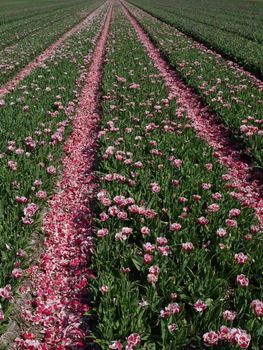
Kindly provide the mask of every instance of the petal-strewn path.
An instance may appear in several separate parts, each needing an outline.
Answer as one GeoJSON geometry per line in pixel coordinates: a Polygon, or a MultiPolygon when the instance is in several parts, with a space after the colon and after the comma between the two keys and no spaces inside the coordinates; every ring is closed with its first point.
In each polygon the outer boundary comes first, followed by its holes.
{"type": "Polygon", "coordinates": [[[96,14],[99,8],[92,11],[87,17],[64,34],[50,46],[24,68],[13,78],[6,83],[0,87],[0,98],[2,98],[11,91],[36,68],[42,64],[47,59],[52,56],[56,49],[67,39],[72,35],[77,32],[86,27],[91,20],[96,14]]]}
{"type": "Polygon", "coordinates": [[[257,215],[262,225],[263,223],[263,200],[260,185],[256,180],[251,179],[252,167],[242,160],[240,152],[234,147],[227,135],[227,131],[206,108],[202,104],[200,98],[189,88],[185,84],[173,70],[169,66],[161,56],[159,51],[152,43],[137,21],[131,15],[124,5],[123,10],[135,29],[139,39],[145,48],[149,56],[153,61],[155,65],[158,69],[170,92],[170,98],[175,98],[179,106],[183,108],[187,113],[189,120],[199,136],[203,139],[215,150],[214,154],[219,160],[223,164],[228,168],[232,184],[238,191],[238,199],[245,205],[255,209],[257,215]]]}
{"type": "Polygon", "coordinates": [[[62,179],[59,184],[58,191],[49,202],[49,210],[44,219],[43,228],[46,236],[45,243],[45,251],[41,256],[40,261],[28,270],[33,286],[33,291],[36,296],[33,300],[33,304],[25,307],[23,311],[25,320],[33,325],[38,325],[40,330],[38,336],[42,334],[42,339],[38,340],[35,335],[29,332],[22,334],[20,338],[16,340],[16,349],[39,349],[44,350],[83,349],[85,333],[82,327],[82,320],[83,314],[88,308],[85,300],[85,292],[89,274],[87,263],[92,245],[91,240],[91,208],[92,194],[95,189],[93,170],[99,116],[97,112],[97,99],[101,76],[104,51],[112,14],[112,10],[110,6],[102,32],[93,56],[93,61],[89,70],[84,88],[79,101],[79,108],[73,124],[73,131],[65,146],[66,156],[63,161],[64,170],[62,179]]]}

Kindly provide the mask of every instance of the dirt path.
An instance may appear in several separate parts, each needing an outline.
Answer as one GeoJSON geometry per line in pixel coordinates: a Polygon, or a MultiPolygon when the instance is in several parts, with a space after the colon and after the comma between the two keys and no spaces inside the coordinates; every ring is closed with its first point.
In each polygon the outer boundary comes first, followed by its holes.
{"type": "Polygon", "coordinates": [[[48,59],[63,42],[75,33],[79,31],[83,28],[90,22],[102,5],[100,7],[92,11],[87,17],[64,34],[50,46],[45,50],[37,57],[25,67],[14,77],[2,86],[0,88],[0,98],[2,98],[11,91],[24,79],[35,69],[41,65],[44,61],[48,59]]]}
{"type": "Polygon", "coordinates": [[[178,103],[179,107],[183,108],[187,113],[189,121],[199,137],[206,141],[214,150],[215,157],[228,168],[228,172],[232,186],[238,190],[238,198],[244,205],[255,209],[258,218],[263,226],[263,202],[262,189],[256,177],[257,175],[251,165],[244,161],[239,151],[231,141],[224,126],[217,121],[215,116],[211,114],[201,101],[198,95],[193,92],[179,77],[174,70],[172,70],[165,60],[161,56],[159,51],[152,43],[146,34],[136,20],[135,20],[122,2],[122,8],[137,33],[139,39],[145,48],[149,56],[153,61],[156,67],[159,71],[167,86],[170,92],[170,98],[175,98],[178,103]]]}
{"type": "Polygon", "coordinates": [[[49,202],[48,214],[44,216],[43,229],[45,236],[45,251],[35,265],[30,267],[28,271],[32,285],[30,293],[34,295],[32,302],[21,309],[26,324],[31,325],[16,341],[15,349],[36,349],[40,350],[85,349],[84,339],[90,331],[83,328],[83,313],[89,309],[86,286],[91,274],[87,266],[91,254],[92,244],[92,212],[91,207],[96,186],[93,173],[99,118],[97,106],[99,89],[101,80],[105,47],[112,15],[112,6],[110,6],[103,29],[95,49],[91,65],[86,78],[86,82],[79,100],[79,106],[73,124],[73,131],[65,146],[66,155],[63,161],[63,176],[60,182],[58,191],[49,202]]]}

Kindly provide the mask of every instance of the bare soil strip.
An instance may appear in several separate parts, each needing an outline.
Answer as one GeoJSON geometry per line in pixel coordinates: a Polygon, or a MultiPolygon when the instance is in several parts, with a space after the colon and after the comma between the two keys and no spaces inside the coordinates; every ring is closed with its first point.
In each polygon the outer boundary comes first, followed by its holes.
{"type": "Polygon", "coordinates": [[[97,11],[102,5],[96,9],[91,12],[87,17],[75,26],[65,33],[57,40],[37,57],[19,72],[16,76],[0,87],[0,98],[2,98],[11,91],[24,79],[35,69],[39,66],[52,55],[59,46],[67,39],[72,35],[80,30],[85,27],[96,14],[97,11]]]}
{"type": "Polygon", "coordinates": [[[170,92],[170,97],[175,98],[179,106],[185,109],[191,125],[195,130],[199,137],[206,141],[214,150],[214,156],[223,164],[228,168],[228,172],[232,188],[238,190],[237,199],[241,201],[243,205],[254,208],[261,224],[263,225],[263,202],[262,189],[259,182],[255,177],[255,172],[253,168],[250,164],[243,160],[239,151],[228,136],[228,133],[224,126],[218,121],[215,115],[211,114],[201,101],[198,95],[193,92],[180,78],[178,74],[174,71],[162,57],[159,51],[152,43],[141,27],[122,3],[122,7],[124,12],[136,31],[139,39],[145,48],[149,56],[153,61],[156,67],[159,71],[164,80],[166,85],[170,92]]]}

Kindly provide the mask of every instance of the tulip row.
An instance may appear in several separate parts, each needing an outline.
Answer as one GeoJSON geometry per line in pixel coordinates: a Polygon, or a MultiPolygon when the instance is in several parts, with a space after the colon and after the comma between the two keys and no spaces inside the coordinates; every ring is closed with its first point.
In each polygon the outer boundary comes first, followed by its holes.
{"type": "Polygon", "coordinates": [[[255,160],[259,167],[263,165],[262,151],[263,143],[262,114],[263,110],[263,94],[259,86],[255,85],[252,77],[250,77],[241,70],[235,67],[230,62],[226,61],[220,56],[209,50],[178,31],[174,28],[162,22],[143,11],[129,4],[129,9],[148,34],[153,41],[185,81],[198,92],[202,99],[208,106],[213,111],[219,116],[221,121],[228,128],[239,143],[240,147],[255,160]]]}
{"type": "Polygon", "coordinates": [[[38,21],[33,23],[33,29],[25,22],[23,31],[23,26],[20,26],[13,31],[9,31],[1,34],[1,41],[2,45],[7,47],[0,51],[0,67],[1,71],[0,80],[0,84],[4,84],[10,79],[19,71],[63,34],[77,23],[84,19],[87,15],[99,5],[99,1],[93,0],[86,4],[82,4],[82,6],[77,6],[73,9],[63,11],[59,14],[50,15],[46,18],[38,18],[38,21]]]}
{"type": "Polygon", "coordinates": [[[31,234],[39,228],[41,213],[54,188],[55,183],[60,170],[60,159],[63,153],[63,143],[70,131],[70,124],[76,107],[77,97],[85,79],[86,74],[97,39],[103,23],[108,6],[106,4],[95,11],[86,27],[66,40],[46,63],[34,70],[12,93],[7,95],[1,104],[0,157],[0,176],[2,180],[0,186],[1,197],[0,202],[0,255],[1,267],[0,276],[1,330],[2,328],[5,311],[9,312],[9,303],[13,301],[14,290],[18,284],[18,279],[22,276],[24,268],[31,262],[27,255],[38,241],[38,235],[34,235],[34,242],[29,243],[32,239],[31,234]]]}
{"type": "MultiPolygon", "coordinates": [[[[204,14],[196,13],[195,8],[196,2],[192,3],[192,11],[181,11],[181,8],[177,9],[178,4],[171,4],[168,0],[164,3],[160,4],[158,0],[153,3],[152,1],[144,2],[136,0],[132,2],[159,19],[177,28],[186,34],[203,43],[209,47],[232,59],[236,62],[244,66],[253,73],[259,75],[262,79],[263,73],[263,49],[262,45],[263,39],[263,34],[262,25],[259,17],[257,22],[255,19],[243,23],[243,18],[247,16],[242,11],[231,14],[231,18],[220,17],[216,16],[211,18],[209,16],[209,9],[214,6],[213,0],[209,5],[204,14]],[[168,4],[168,7],[163,6],[168,4]]],[[[263,12],[259,5],[259,11],[263,12]]]]}
{"type": "Polygon", "coordinates": [[[260,270],[262,266],[262,251],[259,247],[259,226],[252,210],[241,206],[235,198],[237,194],[230,182],[226,169],[218,163],[211,148],[198,138],[191,127],[185,111],[169,93],[158,71],[138,40],[135,31],[121,10],[116,10],[109,37],[102,86],[103,99],[101,129],[99,133],[99,165],[97,171],[100,187],[97,197],[97,216],[95,220],[96,238],[93,266],[96,275],[89,285],[93,302],[93,311],[86,314],[97,323],[88,341],[99,344],[102,349],[163,349],[168,350],[198,348],[217,345],[222,349],[253,347],[259,350],[263,335],[259,318],[263,316],[262,287],[260,280],[260,270]]]}

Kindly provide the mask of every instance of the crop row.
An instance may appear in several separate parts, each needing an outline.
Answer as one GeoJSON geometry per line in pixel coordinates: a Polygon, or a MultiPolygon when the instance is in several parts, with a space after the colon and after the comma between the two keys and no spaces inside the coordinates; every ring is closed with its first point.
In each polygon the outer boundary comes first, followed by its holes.
{"type": "Polygon", "coordinates": [[[49,23],[43,23],[39,26],[38,30],[34,30],[26,35],[16,42],[12,46],[8,46],[0,52],[0,67],[1,71],[0,80],[0,84],[4,84],[26,65],[64,33],[77,23],[79,22],[98,6],[99,2],[97,0],[93,0],[89,2],[87,7],[81,12],[79,8],[75,9],[68,14],[58,18],[51,18],[49,23]]]}
{"type": "Polygon", "coordinates": [[[245,151],[255,159],[258,165],[262,166],[262,145],[263,147],[262,130],[263,94],[259,87],[254,85],[252,78],[238,69],[229,61],[225,61],[222,57],[207,49],[175,29],[136,7],[129,5],[129,9],[167,59],[189,86],[193,87],[203,100],[209,107],[213,111],[219,116],[221,121],[231,132],[245,151]]]}
{"type": "Polygon", "coordinates": [[[233,22],[232,19],[236,17],[232,15],[231,19],[214,18],[209,18],[206,14],[202,15],[195,12],[190,13],[186,11],[182,13],[179,9],[174,9],[172,5],[167,8],[159,5],[155,6],[150,2],[147,3],[136,0],[132,2],[159,19],[175,27],[211,48],[232,59],[252,72],[261,76],[263,75],[263,59],[262,61],[263,51],[262,45],[263,37],[263,33],[260,22],[255,28],[252,19],[249,23],[244,24],[233,22]]]}
{"type": "Polygon", "coordinates": [[[42,66],[36,69],[11,93],[7,95],[1,109],[0,154],[0,176],[2,180],[0,186],[1,197],[0,202],[0,252],[1,269],[0,274],[0,287],[1,307],[3,312],[7,311],[6,316],[1,315],[1,320],[7,320],[9,311],[8,305],[12,301],[16,287],[25,267],[31,260],[26,256],[34,243],[30,242],[33,234],[39,227],[42,211],[54,188],[55,183],[60,170],[60,159],[63,152],[63,143],[70,130],[70,122],[75,110],[78,93],[85,78],[85,71],[89,65],[99,32],[104,21],[107,5],[103,5],[96,12],[86,27],[66,40],[57,50],[51,59],[47,60],[42,66]]]}
{"type": "Polygon", "coordinates": [[[99,134],[98,176],[100,189],[97,195],[98,213],[95,221],[96,237],[93,266],[96,276],[91,282],[94,311],[87,314],[91,317],[97,317],[96,326],[91,340],[100,345],[102,349],[163,349],[167,350],[197,348],[219,344],[223,350],[231,347],[230,342],[237,344],[237,348],[248,348],[250,341],[257,350],[262,339],[259,318],[262,314],[262,303],[258,300],[262,292],[259,281],[262,252],[258,247],[259,241],[257,222],[251,209],[241,207],[235,198],[236,194],[229,181],[226,169],[218,163],[211,148],[197,137],[190,125],[184,109],[177,106],[176,100],[170,96],[159,73],[138,40],[136,32],[120,10],[116,10],[109,37],[102,86],[103,93],[101,130],[99,134]]]}

